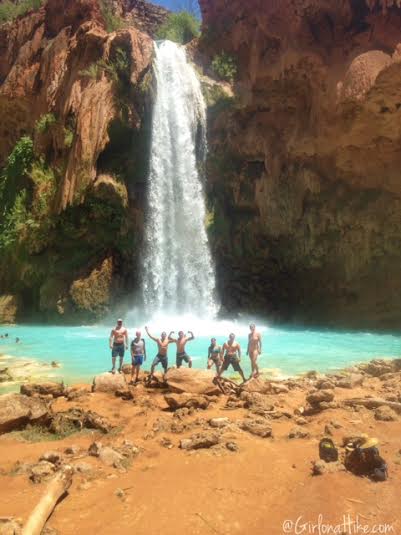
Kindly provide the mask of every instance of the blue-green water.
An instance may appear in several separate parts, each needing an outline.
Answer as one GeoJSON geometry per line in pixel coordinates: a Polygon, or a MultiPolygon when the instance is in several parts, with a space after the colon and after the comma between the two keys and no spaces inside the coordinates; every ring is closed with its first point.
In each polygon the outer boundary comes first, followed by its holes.
{"type": "MultiPolygon", "coordinates": [[[[341,368],[377,357],[392,358],[401,357],[401,334],[382,334],[363,332],[338,332],[327,330],[302,330],[257,325],[263,337],[263,351],[259,361],[260,367],[275,375],[293,375],[313,369],[321,371],[327,371],[341,368]]],[[[0,354],[21,358],[32,359],[48,363],[54,360],[60,363],[61,367],[50,371],[50,375],[56,378],[62,378],[68,383],[91,380],[94,375],[110,369],[111,360],[108,342],[111,326],[100,325],[75,327],[18,325],[14,326],[0,327],[0,334],[9,333],[8,339],[0,339],[0,354]],[[16,336],[20,338],[20,343],[15,343],[16,336]]],[[[235,332],[243,350],[242,364],[246,374],[250,372],[249,358],[245,355],[248,326],[240,323],[191,320],[183,321],[179,324],[172,317],[149,325],[151,333],[158,336],[162,330],[193,330],[196,338],[187,344],[187,351],[193,358],[195,368],[205,368],[207,351],[211,336],[215,336],[219,343],[223,343],[231,331],[235,332]]],[[[148,357],[143,369],[149,369],[153,358],[157,352],[156,344],[146,336],[142,327],[142,336],[146,338],[148,357]]],[[[169,347],[169,365],[175,365],[175,344],[169,347]]],[[[128,323],[127,327],[131,339],[137,327],[128,323]]],[[[130,353],[126,352],[124,362],[130,362],[130,353]]],[[[9,361],[2,358],[1,368],[9,361]]]]}

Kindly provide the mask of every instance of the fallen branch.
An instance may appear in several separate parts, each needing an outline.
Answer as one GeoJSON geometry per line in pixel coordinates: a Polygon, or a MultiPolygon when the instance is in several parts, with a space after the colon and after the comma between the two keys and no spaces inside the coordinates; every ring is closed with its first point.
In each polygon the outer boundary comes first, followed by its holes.
{"type": "Polygon", "coordinates": [[[73,468],[67,464],[50,482],[45,493],[29,517],[22,531],[21,535],[40,535],[45,525],[47,520],[53,511],[57,503],[68,489],[72,482],[73,468]]]}
{"type": "Polygon", "coordinates": [[[381,406],[386,406],[391,408],[397,412],[401,414],[401,403],[397,402],[393,402],[378,398],[350,398],[352,399],[347,399],[342,402],[346,405],[349,406],[361,405],[369,409],[375,409],[381,406]]]}

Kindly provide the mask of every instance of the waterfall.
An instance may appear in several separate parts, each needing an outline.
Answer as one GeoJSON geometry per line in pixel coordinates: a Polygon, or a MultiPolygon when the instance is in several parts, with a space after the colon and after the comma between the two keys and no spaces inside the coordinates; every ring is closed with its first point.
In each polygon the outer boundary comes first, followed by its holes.
{"type": "Polygon", "coordinates": [[[215,295],[215,276],[205,226],[206,209],[202,182],[197,166],[197,152],[206,153],[206,108],[199,81],[194,69],[187,60],[184,48],[169,41],[155,43],[154,73],[156,80],[156,94],[153,111],[150,163],[145,230],[145,247],[142,272],[145,309],[149,313],[191,313],[201,316],[214,314],[216,310],[215,295]]]}

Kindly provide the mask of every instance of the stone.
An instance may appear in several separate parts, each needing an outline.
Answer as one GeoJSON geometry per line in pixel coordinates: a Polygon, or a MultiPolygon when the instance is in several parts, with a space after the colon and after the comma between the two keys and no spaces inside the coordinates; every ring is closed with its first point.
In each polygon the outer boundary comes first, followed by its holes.
{"type": "Polygon", "coordinates": [[[191,409],[191,408],[198,409],[207,409],[210,403],[209,399],[205,396],[199,395],[195,395],[187,393],[178,394],[174,393],[169,393],[164,396],[164,398],[169,407],[170,408],[175,411],[178,409],[186,408],[191,409]]]}
{"type": "Polygon", "coordinates": [[[333,435],[333,431],[334,429],[332,425],[328,424],[326,424],[324,428],[324,434],[327,435],[331,436],[333,435]]]}
{"type": "Polygon", "coordinates": [[[232,441],[226,443],[226,447],[229,451],[236,452],[240,449],[237,443],[232,441]]]}
{"type": "Polygon", "coordinates": [[[180,367],[182,368],[170,368],[167,372],[165,376],[168,388],[171,392],[182,393],[186,393],[206,395],[220,395],[221,391],[217,386],[213,384],[213,380],[216,374],[212,371],[180,367]]]}
{"type": "Polygon", "coordinates": [[[54,464],[44,460],[33,466],[31,468],[30,480],[34,483],[40,483],[49,479],[55,473],[56,469],[54,464]]]}
{"type": "Polygon", "coordinates": [[[90,474],[94,472],[94,468],[91,464],[84,462],[79,462],[72,465],[75,472],[78,473],[87,475],[90,474]]]}
{"type": "Polygon", "coordinates": [[[241,392],[240,398],[244,403],[244,407],[249,409],[263,413],[266,412],[274,411],[275,407],[274,403],[271,398],[257,392],[241,392]]]}
{"type": "Polygon", "coordinates": [[[298,425],[307,425],[308,423],[307,419],[301,416],[300,416],[295,419],[295,423],[298,425]]]}
{"type": "Polygon", "coordinates": [[[315,385],[317,389],[322,389],[324,390],[331,389],[335,388],[335,384],[330,380],[326,378],[322,378],[324,379],[319,379],[315,385]]]}
{"type": "Polygon", "coordinates": [[[354,388],[363,384],[364,376],[360,374],[355,374],[353,373],[348,376],[341,379],[336,382],[336,387],[350,389],[354,388]]]}
{"type": "Polygon", "coordinates": [[[92,391],[97,392],[115,393],[117,391],[123,390],[127,390],[127,385],[123,374],[116,373],[114,374],[107,372],[102,374],[95,376],[93,380],[92,391]]]}
{"type": "Polygon", "coordinates": [[[290,392],[289,391],[289,389],[286,385],[277,383],[272,383],[271,386],[272,391],[276,394],[281,394],[290,392]]]}
{"type": "Polygon", "coordinates": [[[308,438],[310,437],[310,433],[302,428],[298,426],[295,426],[289,431],[288,438],[293,439],[297,439],[308,438]]]}
{"type": "Polygon", "coordinates": [[[105,418],[92,411],[85,411],[79,408],[73,408],[67,411],[55,413],[52,417],[49,427],[49,430],[54,433],[61,434],[74,428],[81,431],[83,428],[99,430],[103,433],[108,433],[114,428],[105,418]]]}
{"type": "Polygon", "coordinates": [[[326,462],[322,460],[318,460],[313,462],[312,467],[312,475],[322,475],[328,473],[333,473],[342,471],[346,471],[344,464],[339,461],[331,462],[326,462]]]}
{"type": "Polygon", "coordinates": [[[255,392],[263,394],[267,394],[267,393],[271,392],[271,384],[270,382],[265,380],[260,377],[256,377],[258,378],[252,378],[245,383],[242,387],[242,391],[247,392],[255,392]]]}
{"type": "Polygon", "coordinates": [[[4,323],[7,324],[12,324],[16,322],[17,317],[20,306],[20,301],[17,296],[8,294],[0,295],[0,324],[4,323]]]}
{"type": "Polygon", "coordinates": [[[90,456],[99,457],[100,453],[101,449],[102,451],[103,446],[101,442],[96,441],[91,444],[88,449],[88,453],[90,456]]]}
{"type": "Polygon", "coordinates": [[[180,442],[180,448],[186,450],[191,450],[207,448],[214,446],[220,442],[220,438],[218,434],[213,432],[206,432],[204,433],[200,433],[193,435],[188,439],[182,439],[180,442]]]}
{"type": "Polygon", "coordinates": [[[51,463],[57,466],[61,464],[63,460],[63,458],[62,454],[56,451],[48,451],[41,455],[40,459],[38,460],[42,461],[46,461],[51,463]]]}
{"type": "Polygon", "coordinates": [[[313,392],[307,395],[306,399],[312,406],[318,404],[322,402],[329,402],[333,401],[334,397],[334,393],[329,390],[318,390],[320,391],[313,392]]]}
{"type": "Polygon", "coordinates": [[[32,424],[46,422],[50,417],[49,406],[44,400],[37,398],[30,397],[20,394],[5,394],[0,396],[0,434],[14,430],[24,428],[28,424],[32,424]]]}
{"type": "Polygon", "coordinates": [[[395,359],[391,360],[383,359],[375,359],[367,363],[363,363],[358,366],[361,371],[365,373],[374,377],[380,377],[385,374],[389,373],[393,373],[401,371],[401,359],[395,359]]]}
{"type": "Polygon", "coordinates": [[[218,418],[213,418],[209,420],[209,424],[211,427],[218,428],[223,428],[230,424],[230,422],[229,418],[225,417],[216,417],[218,418]]]}
{"type": "Polygon", "coordinates": [[[254,435],[264,438],[272,437],[272,428],[265,419],[261,418],[251,419],[253,418],[247,418],[239,422],[239,427],[243,430],[248,432],[254,435]]]}
{"type": "Polygon", "coordinates": [[[36,393],[40,396],[50,396],[54,398],[60,397],[65,395],[65,387],[63,383],[56,383],[48,382],[46,383],[29,383],[21,385],[20,389],[20,393],[24,395],[30,396],[34,396],[36,393]]]}
{"type": "Polygon", "coordinates": [[[394,410],[387,406],[379,406],[375,411],[374,415],[376,420],[388,422],[392,421],[396,421],[399,419],[397,414],[394,410]]]}
{"type": "Polygon", "coordinates": [[[116,468],[121,467],[121,464],[124,459],[123,455],[121,455],[118,451],[108,446],[106,446],[101,448],[98,456],[101,462],[108,466],[112,466],[116,468]]]}

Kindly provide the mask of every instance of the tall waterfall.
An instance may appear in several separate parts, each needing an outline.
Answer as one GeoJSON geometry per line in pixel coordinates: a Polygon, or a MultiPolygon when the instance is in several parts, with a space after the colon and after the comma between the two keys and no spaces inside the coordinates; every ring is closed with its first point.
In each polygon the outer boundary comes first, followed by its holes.
{"type": "Polygon", "coordinates": [[[153,112],[147,215],[145,231],[145,249],[143,257],[143,280],[144,302],[148,313],[166,312],[171,313],[192,313],[200,316],[213,314],[215,310],[215,276],[205,226],[205,203],[203,187],[197,166],[197,143],[204,155],[206,151],[206,109],[199,81],[193,68],[187,61],[184,48],[169,41],[155,43],[154,71],[157,89],[153,112]]]}

